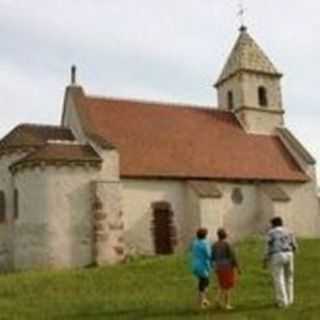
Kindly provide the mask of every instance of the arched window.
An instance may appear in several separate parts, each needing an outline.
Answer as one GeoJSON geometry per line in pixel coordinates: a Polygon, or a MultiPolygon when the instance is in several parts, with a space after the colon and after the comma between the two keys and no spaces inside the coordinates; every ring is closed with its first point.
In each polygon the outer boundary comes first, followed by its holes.
{"type": "Polygon", "coordinates": [[[6,203],[5,194],[4,192],[0,190],[0,223],[4,223],[6,219],[6,203]]]}
{"type": "Polygon", "coordinates": [[[233,92],[232,91],[228,91],[227,95],[228,107],[229,110],[233,110],[234,106],[233,92]]]}
{"type": "Polygon", "coordinates": [[[265,87],[261,86],[259,87],[258,88],[258,97],[259,105],[264,107],[268,106],[268,102],[267,91],[265,87]]]}
{"type": "Polygon", "coordinates": [[[14,218],[17,219],[18,219],[19,215],[19,193],[17,189],[14,189],[14,218]]]}

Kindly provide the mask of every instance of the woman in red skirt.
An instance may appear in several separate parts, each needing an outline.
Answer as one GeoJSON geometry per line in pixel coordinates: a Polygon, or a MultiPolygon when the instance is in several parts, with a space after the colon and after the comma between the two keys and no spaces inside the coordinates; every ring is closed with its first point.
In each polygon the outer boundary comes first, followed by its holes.
{"type": "Polygon", "coordinates": [[[231,301],[231,290],[234,288],[236,280],[236,274],[240,273],[238,262],[234,251],[232,247],[227,240],[227,234],[224,229],[220,228],[217,232],[218,241],[213,245],[212,250],[212,257],[216,272],[219,286],[219,290],[217,296],[217,301],[218,305],[228,310],[234,309],[233,308],[230,303],[231,301]]]}

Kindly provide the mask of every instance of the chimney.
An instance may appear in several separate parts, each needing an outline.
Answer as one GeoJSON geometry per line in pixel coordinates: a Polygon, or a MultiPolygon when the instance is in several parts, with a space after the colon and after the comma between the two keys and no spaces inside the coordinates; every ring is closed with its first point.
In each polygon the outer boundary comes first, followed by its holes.
{"type": "Polygon", "coordinates": [[[76,67],[77,66],[73,65],[71,67],[71,85],[76,85],[76,67]]]}

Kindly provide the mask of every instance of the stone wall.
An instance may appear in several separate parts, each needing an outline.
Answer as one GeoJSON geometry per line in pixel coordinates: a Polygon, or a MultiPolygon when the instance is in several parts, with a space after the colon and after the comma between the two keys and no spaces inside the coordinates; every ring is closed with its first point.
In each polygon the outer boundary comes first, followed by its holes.
{"type": "Polygon", "coordinates": [[[261,86],[265,87],[267,91],[268,103],[268,107],[265,108],[268,110],[282,110],[282,99],[281,92],[280,81],[269,76],[256,74],[252,73],[247,73],[241,72],[221,84],[218,89],[218,103],[219,109],[228,110],[228,91],[233,91],[234,107],[236,109],[244,106],[251,107],[259,107],[258,96],[258,87],[261,86]]]}
{"type": "Polygon", "coordinates": [[[256,134],[274,134],[277,127],[284,125],[283,117],[282,113],[278,113],[276,112],[263,109],[246,107],[244,107],[237,110],[236,113],[237,118],[246,132],[256,134]]]}
{"type": "Polygon", "coordinates": [[[124,240],[124,228],[123,215],[121,205],[121,186],[119,181],[96,181],[91,183],[92,207],[93,241],[93,257],[94,261],[97,265],[114,264],[125,260],[126,256],[124,240]]]}
{"type": "Polygon", "coordinates": [[[228,101],[228,92],[231,91],[233,95],[233,101],[234,109],[236,109],[243,105],[244,103],[243,91],[242,78],[240,74],[238,74],[233,77],[222,83],[219,87],[217,91],[218,99],[218,108],[222,110],[228,111],[229,110],[228,101]]]}
{"type": "Polygon", "coordinates": [[[221,84],[218,89],[218,103],[219,109],[228,110],[228,91],[232,91],[233,95],[234,105],[233,111],[244,128],[247,132],[258,134],[272,134],[278,126],[282,126],[284,123],[282,112],[282,100],[280,82],[278,78],[274,78],[270,76],[251,73],[241,72],[221,84]],[[259,105],[258,96],[258,89],[260,85],[266,88],[268,105],[265,107],[259,105]]]}
{"type": "Polygon", "coordinates": [[[243,73],[242,83],[243,87],[243,106],[264,108],[268,110],[282,110],[282,101],[280,81],[278,78],[273,77],[262,74],[250,73],[243,73]],[[258,89],[259,85],[265,87],[267,91],[268,105],[264,107],[259,106],[258,97],[258,89]]]}

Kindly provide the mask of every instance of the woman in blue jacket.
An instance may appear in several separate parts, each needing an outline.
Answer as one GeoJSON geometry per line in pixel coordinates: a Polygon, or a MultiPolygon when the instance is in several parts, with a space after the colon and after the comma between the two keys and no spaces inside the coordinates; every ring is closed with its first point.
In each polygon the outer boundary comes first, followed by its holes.
{"type": "Polygon", "coordinates": [[[204,228],[199,228],[196,234],[196,238],[193,241],[191,245],[192,263],[192,272],[198,279],[199,301],[202,308],[206,308],[209,304],[208,297],[207,299],[207,294],[209,283],[209,276],[211,272],[212,268],[211,266],[212,262],[211,255],[211,243],[207,239],[207,235],[208,231],[204,228]]]}

